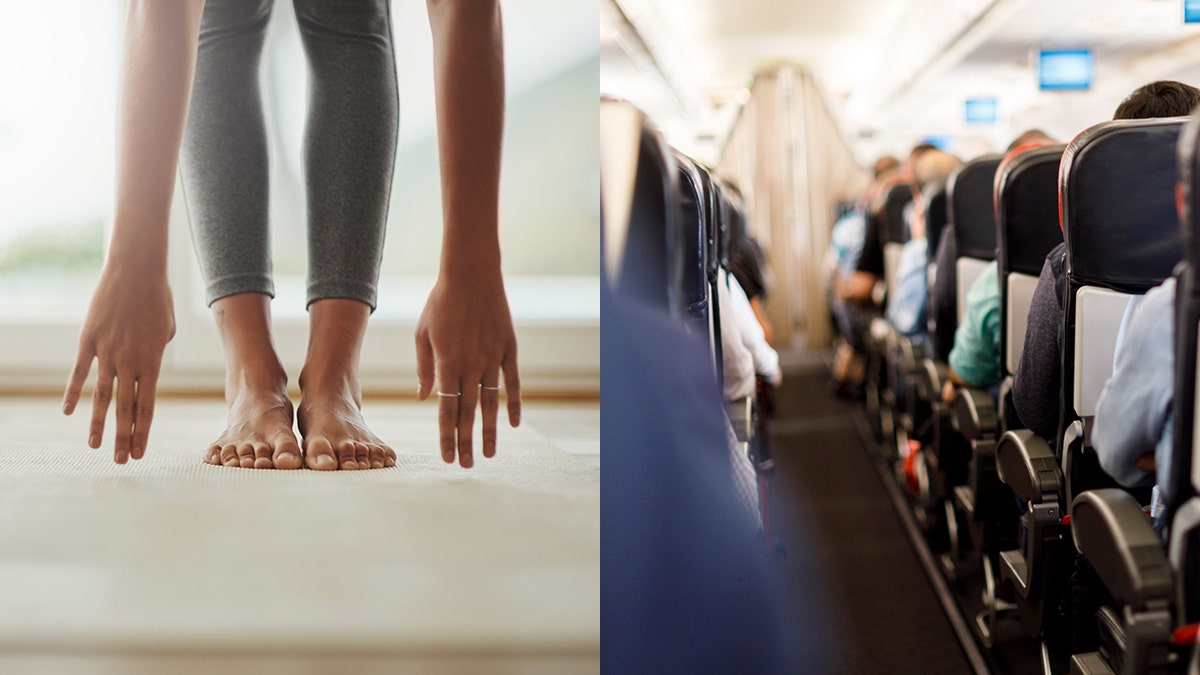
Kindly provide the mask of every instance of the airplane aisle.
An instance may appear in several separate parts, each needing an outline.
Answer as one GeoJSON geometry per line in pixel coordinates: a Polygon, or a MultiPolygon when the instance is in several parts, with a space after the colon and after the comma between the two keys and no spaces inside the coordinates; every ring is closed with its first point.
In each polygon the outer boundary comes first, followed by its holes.
{"type": "Polygon", "coordinates": [[[855,425],[856,405],[833,396],[827,385],[827,372],[814,351],[781,352],[785,380],[776,395],[777,409],[768,431],[777,468],[772,484],[772,520],[788,556],[779,561],[788,574],[821,575],[823,596],[815,599],[802,583],[795,599],[797,612],[822,613],[832,625],[826,633],[840,641],[828,651],[838,673],[955,674],[973,671],[927,577],[855,425]]]}

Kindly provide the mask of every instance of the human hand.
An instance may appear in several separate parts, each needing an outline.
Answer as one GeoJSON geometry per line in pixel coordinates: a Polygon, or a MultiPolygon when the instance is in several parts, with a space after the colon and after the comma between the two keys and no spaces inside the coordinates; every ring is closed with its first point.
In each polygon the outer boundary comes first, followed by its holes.
{"type": "Polygon", "coordinates": [[[957,393],[957,388],[955,384],[951,379],[947,379],[943,386],[941,394],[942,401],[947,404],[953,404],[957,393]]]}
{"type": "Polygon", "coordinates": [[[496,448],[496,420],[499,401],[500,370],[503,370],[509,424],[514,427],[519,426],[521,405],[516,342],[500,270],[490,273],[474,270],[470,276],[440,277],[430,294],[416,329],[417,362],[419,382],[418,399],[423,400],[438,391],[440,444],[443,460],[453,464],[456,454],[463,469],[473,467],[472,430],[477,400],[481,411],[483,456],[493,458],[496,448]]]}
{"type": "Polygon", "coordinates": [[[100,448],[108,408],[114,392],[114,378],[116,382],[116,424],[114,460],[121,465],[130,457],[140,459],[144,454],[154,410],[156,385],[166,344],[173,338],[175,331],[172,294],[165,278],[146,279],[146,275],[126,270],[114,271],[106,268],[97,284],[81,334],[78,354],[64,397],[63,412],[68,415],[73,413],[94,359],[98,364],[88,445],[93,448],[100,448]]]}

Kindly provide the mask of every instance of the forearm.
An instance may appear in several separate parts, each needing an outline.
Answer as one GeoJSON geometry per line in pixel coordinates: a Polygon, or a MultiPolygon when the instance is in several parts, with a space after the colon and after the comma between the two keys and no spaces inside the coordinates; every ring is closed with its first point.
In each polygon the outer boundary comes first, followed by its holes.
{"type": "Polygon", "coordinates": [[[167,224],[194,69],[203,0],[134,0],[130,5],[127,20],[127,35],[123,66],[123,83],[118,116],[118,144],[116,208],[107,264],[121,270],[134,267],[143,272],[165,276],[167,253],[167,224]]]}
{"type": "Polygon", "coordinates": [[[438,125],[444,228],[441,268],[443,277],[456,278],[465,273],[500,273],[499,217],[498,208],[504,104],[503,46],[499,3],[492,0],[427,0],[434,45],[436,106],[438,125]]]}

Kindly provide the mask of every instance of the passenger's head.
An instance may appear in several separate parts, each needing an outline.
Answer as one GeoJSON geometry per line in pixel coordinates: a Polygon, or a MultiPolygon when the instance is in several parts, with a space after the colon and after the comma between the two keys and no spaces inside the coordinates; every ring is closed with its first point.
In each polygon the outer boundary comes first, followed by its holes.
{"type": "Polygon", "coordinates": [[[895,157],[888,154],[877,159],[873,166],[873,179],[878,182],[883,174],[889,171],[894,171],[900,169],[900,161],[895,157]]]}
{"type": "Polygon", "coordinates": [[[925,154],[929,152],[939,150],[936,146],[929,143],[921,143],[914,147],[911,151],[908,158],[903,164],[900,170],[902,182],[911,182],[915,180],[915,166],[918,160],[925,154]]]}
{"type": "Polygon", "coordinates": [[[945,182],[951,173],[961,165],[961,161],[958,157],[937,149],[932,149],[921,154],[916,160],[913,167],[914,179],[912,187],[914,198],[913,218],[910,224],[910,233],[913,238],[921,238],[926,236],[925,221],[925,214],[928,201],[945,182]]]}
{"type": "Polygon", "coordinates": [[[1150,83],[1135,90],[1119,105],[1114,114],[1113,119],[1141,119],[1183,116],[1189,115],[1200,103],[1200,89],[1175,81],[1164,80],[1150,83]]]}
{"type": "Polygon", "coordinates": [[[1005,153],[1010,153],[1019,147],[1038,144],[1050,144],[1058,142],[1040,129],[1030,129],[1021,134],[1009,144],[1005,153]]]}

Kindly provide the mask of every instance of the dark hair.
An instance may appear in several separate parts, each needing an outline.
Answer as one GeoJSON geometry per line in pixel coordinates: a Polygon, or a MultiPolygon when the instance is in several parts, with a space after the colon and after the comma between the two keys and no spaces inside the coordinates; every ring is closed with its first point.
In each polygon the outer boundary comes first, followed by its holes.
{"type": "Polygon", "coordinates": [[[1139,119],[1184,116],[1189,115],[1200,102],[1200,89],[1175,81],[1156,81],[1136,89],[1119,105],[1114,114],[1113,119],[1139,119]]]}

